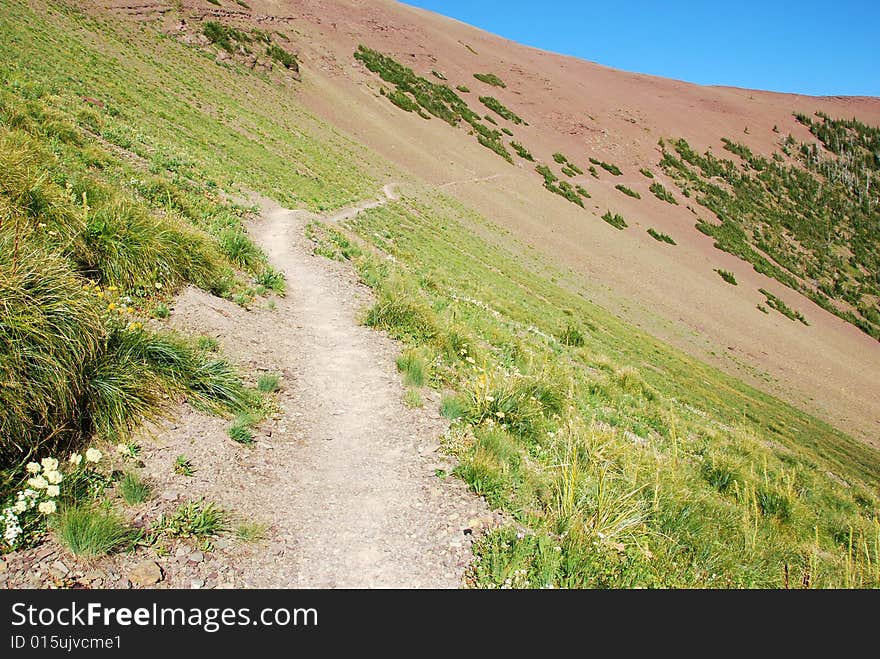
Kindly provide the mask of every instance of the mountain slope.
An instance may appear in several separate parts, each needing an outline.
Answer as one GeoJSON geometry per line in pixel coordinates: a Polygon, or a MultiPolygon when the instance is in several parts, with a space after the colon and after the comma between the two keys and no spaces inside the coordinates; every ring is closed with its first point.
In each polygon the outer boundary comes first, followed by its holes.
{"type": "MultiPolygon", "coordinates": [[[[3,131],[83,158],[90,176],[107,180],[156,214],[198,224],[201,218],[177,194],[187,188],[192,197],[258,191],[292,207],[331,211],[380,194],[383,185],[399,180],[399,199],[306,228],[318,254],[345,262],[377,295],[363,320],[407,345],[398,367],[444,394],[441,410],[454,423],[443,444],[460,461],[456,475],[517,523],[481,537],[468,582],[480,586],[746,586],[787,585],[789,575],[804,585],[876,585],[878,452],[845,433],[655,339],[667,334],[694,352],[715,350],[729,319],[745,318],[730,330],[745,343],[748,323],[761,322],[749,351],[768,350],[775,331],[782,346],[795,342],[812,372],[829,365],[816,346],[841,345],[830,375],[802,387],[833,400],[833,382],[864,345],[859,365],[871,364],[877,342],[849,325],[805,306],[805,300],[711,247],[672,180],[658,169],[657,134],[635,140],[639,126],[623,119],[604,147],[590,150],[541,122],[550,107],[518,100],[519,73],[499,59],[456,65],[424,58],[420,77],[469,87],[467,108],[478,108],[477,94],[497,99],[473,117],[459,104],[457,111],[490,148],[461,126],[417,114],[443,92],[416,81],[414,92],[397,90],[353,58],[360,43],[403,59],[383,38],[460,48],[450,62],[498,49],[497,57],[545,57],[460,26],[435,34],[447,22],[390,4],[326,2],[281,4],[272,10],[292,18],[268,20],[264,8],[174,7],[147,5],[110,14],[95,6],[30,9],[19,2],[3,15],[3,131]],[[574,191],[585,207],[570,202],[569,190],[553,179],[545,190],[533,164],[511,165],[492,151],[506,128],[562,180],[579,181],[591,196],[574,191]],[[807,316],[810,326],[756,309],[766,288],[807,316]],[[680,204],[655,198],[642,168],[647,167],[680,204]],[[599,176],[564,174],[556,153],[586,173],[592,156],[599,176]],[[224,22],[207,32],[242,45],[227,49],[207,35],[205,18],[224,22]],[[270,55],[273,45],[296,57],[297,69],[270,55]],[[687,319],[709,331],[697,344],[687,319]],[[735,272],[736,288],[720,277],[715,269],[735,272]],[[646,229],[676,241],[661,244],[646,229]],[[584,298],[602,301],[622,319],[584,298]]],[[[867,390],[837,393],[858,418],[842,429],[870,426],[870,377],[856,372],[846,380],[867,390]]],[[[217,433],[205,438],[202,455],[252,455],[217,433]]],[[[583,64],[594,73],[641,87],[641,79],[583,64]]],[[[69,173],[64,160],[52,175],[60,187],[69,173]]],[[[683,133],[696,150],[703,146],[692,133],[683,133]]],[[[797,375],[776,363],[777,377],[797,375]]],[[[267,342],[280,323],[264,327],[267,342]]]]}

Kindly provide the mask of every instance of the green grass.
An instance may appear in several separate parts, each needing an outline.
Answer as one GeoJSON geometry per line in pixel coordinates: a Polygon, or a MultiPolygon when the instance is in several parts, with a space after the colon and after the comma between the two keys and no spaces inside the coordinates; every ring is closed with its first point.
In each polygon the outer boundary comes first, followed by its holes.
{"type": "Polygon", "coordinates": [[[255,543],[260,542],[266,539],[269,530],[266,525],[258,522],[245,522],[235,526],[235,534],[238,539],[247,543],[255,543]]]}
{"type": "MultiPolygon", "coordinates": [[[[622,175],[622,172],[616,165],[608,163],[592,157],[588,160],[593,164],[601,167],[613,175],[618,176],[622,175]]],[[[597,176],[595,168],[590,168],[590,172],[595,176],[597,176]]]]}
{"type": "Polygon", "coordinates": [[[480,81],[490,85],[505,88],[506,84],[499,77],[494,74],[488,73],[476,73],[472,76],[480,81]]]}
{"type": "Polygon", "coordinates": [[[126,504],[131,505],[136,505],[145,502],[150,496],[152,492],[152,487],[133,472],[130,472],[125,474],[119,483],[119,489],[122,497],[126,504]]]}
{"type": "Polygon", "coordinates": [[[191,461],[185,455],[177,455],[173,464],[173,469],[174,473],[187,477],[191,477],[195,474],[195,469],[191,461]]]}
{"type": "Polygon", "coordinates": [[[644,168],[640,168],[640,173],[646,177],[650,179],[654,179],[655,178],[654,174],[650,169],[644,168]]]}
{"type": "Polygon", "coordinates": [[[748,148],[723,137],[724,149],[733,156],[724,159],[709,153],[697,154],[683,138],[663,144],[661,166],[680,187],[716,216],[718,222],[699,221],[696,228],[715,239],[715,247],[747,260],[757,272],[772,277],[880,341],[880,283],[873,275],[880,265],[875,247],[880,234],[876,220],[878,203],[876,186],[866,185],[880,169],[875,155],[880,149],[880,129],[854,120],[838,120],[819,113],[814,117],[795,116],[822,143],[822,152],[815,142],[800,143],[789,134],[779,145],[782,150],[765,159],[748,148]]]}
{"type": "Polygon", "coordinates": [[[620,214],[612,213],[609,209],[602,217],[603,220],[612,226],[620,230],[624,229],[628,226],[624,218],[620,214]]]}
{"type": "Polygon", "coordinates": [[[424,406],[424,401],[420,392],[414,388],[408,388],[405,393],[404,398],[404,403],[407,407],[412,409],[416,408],[420,408],[424,406]]]}
{"type": "Polygon", "coordinates": [[[96,557],[131,548],[138,539],[140,534],[128,526],[122,518],[112,511],[89,505],[78,505],[63,509],[58,515],[55,528],[55,535],[59,543],[76,556],[83,557],[96,557]]]}
{"type": "Polygon", "coordinates": [[[428,200],[399,202],[362,214],[347,229],[395,256],[393,263],[364,250],[351,261],[378,294],[393,280],[395,300],[431,310],[433,333],[404,339],[433,365],[430,385],[445,391],[440,408],[446,418],[458,420],[443,443],[462,463],[456,474],[531,531],[521,538],[507,528],[487,535],[475,548],[480,559],[468,577],[474,586],[501,586],[519,572],[522,586],[623,587],[646,586],[761,587],[781,585],[785,566],[800,579],[808,571],[811,586],[877,582],[872,511],[877,510],[877,453],[819,421],[647,337],[530,269],[537,263],[485,243],[463,228],[474,215],[437,195],[428,200]],[[842,515],[865,547],[851,555],[837,540],[842,515]],[[466,337],[468,361],[457,350],[446,350],[448,334],[466,337]],[[839,486],[825,471],[841,475],[852,487],[839,486]],[[706,471],[705,464],[718,465],[718,476],[706,471]]]}
{"type": "Polygon", "coordinates": [[[503,118],[517,125],[522,124],[528,125],[525,121],[505,106],[495,98],[486,96],[479,97],[480,102],[503,118]]]}
{"type": "Polygon", "coordinates": [[[736,279],[734,274],[726,270],[720,269],[715,269],[715,271],[723,280],[732,285],[737,285],[738,283],[736,279]]]}
{"type": "Polygon", "coordinates": [[[463,93],[470,93],[470,89],[467,87],[463,85],[457,85],[456,88],[459,91],[463,93]]]}
{"type": "Polygon", "coordinates": [[[671,245],[676,245],[676,242],[671,237],[664,233],[656,231],[654,228],[647,229],[647,233],[653,237],[656,241],[667,243],[671,245]]]}
{"type": "Polygon", "coordinates": [[[397,358],[396,362],[398,370],[403,374],[404,384],[407,386],[421,387],[425,384],[427,367],[424,358],[415,351],[409,350],[404,353],[397,358]]]}
{"type": "Polygon", "coordinates": [[[621,184],[619,184],[614,187],[618,190],[628,196],[637,199],[641,198],[640,194],[621,184]]]}
{"type": "Polygon", "coordinates": [[[254,442],[254,435],[253,426],[255,422],[254,417],[249,414],[242,414],[237,417],[230,426],[227,431],[228,436],[235,442],[246,445],[252,445],[254,442]]]}
{"type": "Polygon", "coordinates": [[[201,540],[220,534],[228,529],[228,518],[226,513],[214,504],[203,500],[186,502],[180,506],[171,515],[163,515],[157,522],[151,532],[174,538],[190,538],[201,540]]]}
{"type": "Polygon", "coordinates": [[[154,307],[153,314],[156,318],[161,319],[167,319],[170,314],[170,309],[165,303],[161,302],[154,307]]]}
{"type": "Polygon", "coordinates": [[[670,204],[677,205],[678,203],[672,194],[661,184],[659,182],[651,183],[650,190],[657,198],[670,204]]]}
{"type": "Polygon", "coordinates": [[[262,393],[274,393],[280,390],[281,386],[281,377],[279,374],[271,373],[265,373],[258,378],[257,385],[257,390],[262,393]]]}
{"type": "Polygon", "coordinates": [[[799,321],[805,325],[809,325],[809,323],[800,311],[791,309],[785,302],[762,287],[759,291],[766,298],[766,302],[767,307],[774,309],[778,311],[790,319],[799,321]]]}

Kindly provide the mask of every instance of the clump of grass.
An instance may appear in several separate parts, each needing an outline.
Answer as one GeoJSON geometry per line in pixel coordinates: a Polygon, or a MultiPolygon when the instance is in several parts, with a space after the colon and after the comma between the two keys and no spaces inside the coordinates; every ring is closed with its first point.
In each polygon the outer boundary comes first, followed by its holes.
{"type": "MultiPolygon", "coordinates": [[[[616,165],[605,162],[592,157],[588,160],[593,164],[601,167],[613,175],[618,176],[622,175],[621,171],[616,165]]],[[[595,175],[595,170],[591,168],[591,173],[595,175]]]]}
{"type": "Polygon", "coordinates": [[[758,291],[765,296],[767,306],[778,311],[790,319],[799,321],[805,325],[809,325],[808,321],[805,318],[800,311],[791,309],[785,302],[765,289],[762,288],[758,291]]]}
{"type": "Polygon", "coordinates": [[[133,472],[128,472],[119,483],[120,493],[126,504],[130,505],[134,505],[142,503],[147,500],[152,492],[152,487],[133,472]]]}
{"type": "Polygon", "coordinates": [[[285,293],[285,280],[284,275],[268,266],[267,266],[254,278],[255,283],[282,295],[285,293]]]}
{"type": "Polygon", "coordinates": [[[253,427],[255,420],[253,416],[249,414],[242,414],[237,417],[230,426],[227,431],[228,436],[235,442],[246,445],[252,445],[254,442],[254,434],[253,427]]]}
{"type": "Polygon", "coordinates": [[[737,285],[738,283],[733,273],[722,269],[715,269],[715,272],[726,282],[732,285],[737,285]]]}
{"type": "Polygon", "coordinates": [[[274,60],[281,64],[284,68],[295,71],[299,71],[299,66],[296,57],[277,44],[272,43],[267,47],[266,54],[274,60]]]}
{"type": "Polygon", "coordinates": [[[174,473],[187,477],[191,477],[195,474],[195,469],[191,461],[184,455],[177,455],[173,464],[173,469],[174,473]]]}
{"type": "Polygon", "coordinates": [[[461,398],[456,395],[444,395],[441,399],[441,404],[440,411],[442,416],[450,421],[454,421],[463,418],[467,412],[467,408],[466,404],[461,398]]]}
{"type": "Polygon", "coordinates": [[[165,303],[161,302],[155,306],[153,313],[156,318],[161,319],[167,319],[170,314],[170,309],[165,303]]]}
{"type": "Polygon", "coordinates": [[[472,76],[480,81],[490,85],[505,88],[506,84],[496,75],[491,73],[476,73],[472,76]]]}
{"type": "Polygon", "coordinates": [[[621,215],[616,213],[612,214],[610,210],[603,215],[602,214],[602,219],[609,224],[614,227],[621,230],[628,226],[624,219],[621,215]]]}
{"type": "Polygon", "coordinates": [[[368,311],[364,323],[368,326],[388,331],[394,337],[400,339],[407,339],[420,343],[427,341],[437,335],[437,327],[434,315],[426,305],[405,294],[386,293],[382,295],[373,307],[368,311]]]}
{"type": "Polygon", "coordinates": [[[281,376],[273,373],[265,373],[258,378],[257,385],[257,390],[262,393],[274,393],[280,390],[281,376]]]}
{"type": "Polygon", "coordinates": [[[210,502],[206,503],[203,499],[182,504],[172,515],[163,515],[158,521],[153,531],[170,537],[203,539],[220,534],[228,528],[228,522],[226,513],[214,504],[210,502]]]}
{"type": "Polygon", "coordinates": [[[89,505],[75,505],[62,509],[57,518],[55,530],[58,541],[76,556],[91,557],[102,556],[112,552],[130,548],[139,539],[139,533],[128,526],[122,518],[111,511],[89,505]]]}
{"type": "Polygon", "coordinates": [[[652,228],[647,229],[647,233],[652,236],[655,240],[667,243],[671,245],[676,245],[676,241],[666,234],[661,232],[659,232],[652,228]]]}
{"type": "Polygon", "coordinates": [[[235,526],[235,534],[238,539],[247,543],[254,543],[262,541],[266,538],[268,531],[268,527],[264,524],[257,522],[245,522],[235,526]]]}
{"type": "Polygon", "coordinates": [[[219,349],[219,343],[216,338],[204,335],[197,338],[196,345],[199,350],[207,352],[217,352],[219,349]]]}
{"type": "Polygon", "coordinates": [[[637,199],[642,198],[638,192],[634,191],[622,184],[619,184],[614,187],[618,190],[628,196],[637,199]]]}
{"type": "Polygon", "coordinates": [[[559,338],[561,343],[568,346],[579,347],[583,346],[585,343],[585,337],[579,328],[574,325],[569,324],[563,331],[559,338]]]}
{"type": "Polygon", "coordinates": [[[503,118],[516,124],[525,124],[524,120],[510,110],[494,97],[482,96],[478,99],[487,107],[503,118]]]}
{"type": "Polygon", "coordinates": [[[414,350],[408,350],[397,358],[396,362],[398,370],[404,375],[404,384],[408,386],[422,387],[425,384],[427,367],[424,359],[414,350]]]}
{"type": "Polygon", "coordinates": [[[652,171],[646,168],[642,168],[639,170],[641,174],[650,179],[654,179],[654,175],[652,171]]]}
{"type": "Polygon", "coordinates": [[[424,406],[424,401],[418,389],[414,388],[408,388],[405,393],[404,398],[404,403],[407,407],[412,409],[416,408],[420,408],[424,406]]]}
{"type": "Polygon", "coordinates": [[[219,234],[219,246],[224,255],[237,265],[247,269],[252,270],[263,263],[264,257],[262,253],[245,233],[238,228],[226,228],[219,234]]]}
{"type": "Polygon", "coordinates": [[[466,93],[470,93],[470,89],[464,85],[457,85],[456,88],[459,92],[466,93]]]}
{"type": "Polygon", "coordinates": [[[650,190],[657,198],[677,206],[678,203],[672,194],[659,182],[651,183],[650,190]]]}

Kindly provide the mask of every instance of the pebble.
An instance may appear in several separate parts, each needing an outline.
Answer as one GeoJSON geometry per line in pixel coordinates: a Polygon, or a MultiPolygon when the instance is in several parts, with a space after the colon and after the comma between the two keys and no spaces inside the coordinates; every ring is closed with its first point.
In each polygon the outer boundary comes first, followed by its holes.
{"type": "Polygon", "coordinates": [[[200,563],[204,561],[204,556],[203,552],[199,551],[194,551],[189,556],[189,561],[193,563],[200,563]]]}
{"type": "Polygon", "coordinates": [[[139,563],[133,568],[129,576],[132,583],[142,586],[148,586],[156,584],[163,579],[163,573],[161,567],[155,561],[147,560],[139,563]]]}

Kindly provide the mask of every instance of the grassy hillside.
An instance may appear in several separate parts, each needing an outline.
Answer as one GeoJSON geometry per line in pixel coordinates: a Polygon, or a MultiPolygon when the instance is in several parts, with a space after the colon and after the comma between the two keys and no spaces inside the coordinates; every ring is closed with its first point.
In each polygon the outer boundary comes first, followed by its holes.
{"type": "MultiPolygon", "coordinates": [[[[462,461],[456,476],[512,516],[515,524],[481,538],[469,581],[483,587],[606,586],[878,586],[880,455],[847,435],[656,341],[556,284],[557,270],[532,256],[495,249],[477,236],[496,227],[449,199],[413,182],[403,200],[365,213],[343,227],[312,226],[320,253],[351,262],[378,298],[363,320],[402,339],[408,350],[399,363],[410,379],[444,391],[442,412],[454,422],[444,445],[462,461]]],[[[240,229],[244,209],[227,203],[221,191],[256,190],[290,205],[327,210],[375,193],[386,177],[407,178],[305,112],[296,104],[296,82],[284,82],[144,28],[63,8],[34,10],[5,0],[0,20],[0,157],[6,162],[0,183],[3,294],[3,327],[18,327],[0,350],[4,388],[4,467],[97,437],[112,436],[159,409],[151,395],[203,395],[207,408],[237,412],[250,395],[220,361],[188,340],[144,331],[118,312],[119,301],[145,315],[187,281],[247,303],[277,281],[240,229]],[[109,401],[101,382],[137,382],[109,401]],[[221,374],[232,395],[197,374],[221,374]],[[33,341],[34,350],[12,350],[24,341],[33,341]],[[72,431],[70,418],[90,420],[72,431]],[[43,369],[45,355],[60,366],[43,369]]]]}

